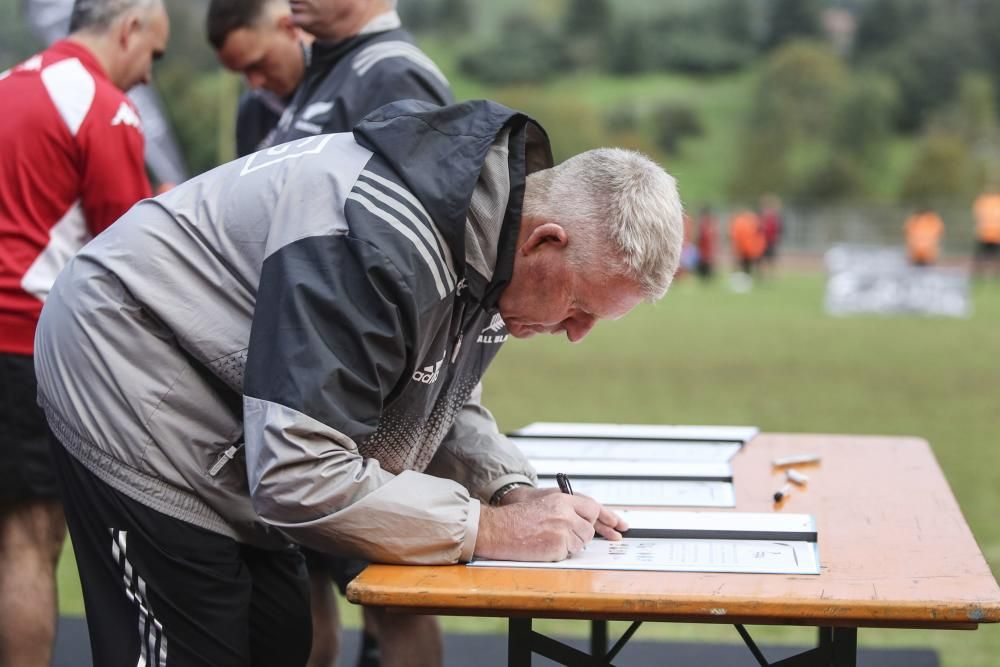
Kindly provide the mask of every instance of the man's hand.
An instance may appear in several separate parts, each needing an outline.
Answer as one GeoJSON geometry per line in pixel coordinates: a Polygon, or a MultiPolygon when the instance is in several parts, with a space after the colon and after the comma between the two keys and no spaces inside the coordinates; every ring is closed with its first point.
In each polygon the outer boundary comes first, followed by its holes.
{"type": "Polygon", "coordinates": [[[564,494],[553,488],[543,489],[520,487],[505,495],[500,508],[482,506],[475,555],[483,558],[528,561],[558,561],[580,551],[597,533],[609,540],[619,540],[627,525],[618,515],[586,496],[564,494]]]}

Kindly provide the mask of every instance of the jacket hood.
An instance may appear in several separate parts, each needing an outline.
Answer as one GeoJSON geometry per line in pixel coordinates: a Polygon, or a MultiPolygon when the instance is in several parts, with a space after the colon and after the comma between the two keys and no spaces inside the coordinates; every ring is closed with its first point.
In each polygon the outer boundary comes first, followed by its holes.
{"type": "Polygon", "coordinates": [[[528,116],[497,103],[486,100],[470,101],[444,107],[416,100],[404,100],[386,105],[371,113],[354,128],[354,136],[360,144],[377,153],[393,167],[412,192],[420,194],[422,203],[439,228],[456,258],[464,255],[465,223],[473,194],[489,150],[501,133],[509,128],[509,168],[511,175],[511,195],[504,227],[509,227],[508,220],[519,227],[524,178],[532,172],[551,167],[553,160],[548,138],[543,128],[528,116]]]}

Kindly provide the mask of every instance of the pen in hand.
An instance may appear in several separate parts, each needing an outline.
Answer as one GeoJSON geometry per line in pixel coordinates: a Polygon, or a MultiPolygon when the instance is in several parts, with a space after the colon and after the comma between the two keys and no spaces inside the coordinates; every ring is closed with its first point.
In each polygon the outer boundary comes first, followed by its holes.
{"type": "Polygon", "coordinates": [[[573,490],[569,478],[566,474],[562,473],[557,473],[556,478],[557,483],[560,490],[563,494],[573,495],[573,490]]]}
{"type": "MultiPolygon", "coordinates": [[[[607,511],[610,516],[603,519],[597,518],[595,526],[598,534],[606,539],[618,540],[625,536],[629,526],[619,517],[614,513],[602,508],[602,514],[607,511]],[[610,535],[608,532],[610,528],[610,535]]],[[[574,495],[569,476],[563,473],[556,473],[556,480],[561,493],[569,495],[574,495]]]]}

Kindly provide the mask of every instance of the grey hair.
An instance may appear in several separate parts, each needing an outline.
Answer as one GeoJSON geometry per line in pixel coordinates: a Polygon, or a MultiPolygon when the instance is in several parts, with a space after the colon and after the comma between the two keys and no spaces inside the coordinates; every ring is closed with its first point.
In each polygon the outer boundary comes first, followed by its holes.
{"type": "Polygon", "coordinates": [[[561,224],[569,233],[568,260],[574,269],[611,276],[621,276],[636,282],[646,300],[655,301],[665,294],[678,267],[683,239],[683,211],[674,178],[643,154],[631,150],[603,148],[584,152],[554,167],[530,174],[526,183],[523,215],[561,224]]]}
{"type": "Polygon", "coordinates": [[[115,21],[119,17],[130,10],[140,10],[145,19],[155,8],[162,7],[162,0],[75,0],[69,28],[70,33],[84,30],[100,33],[106,31],[115,21]]]}

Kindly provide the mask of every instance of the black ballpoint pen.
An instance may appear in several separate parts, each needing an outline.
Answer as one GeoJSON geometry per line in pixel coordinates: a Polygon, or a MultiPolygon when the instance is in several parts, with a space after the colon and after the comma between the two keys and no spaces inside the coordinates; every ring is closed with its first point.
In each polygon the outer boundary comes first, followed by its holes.
{"type": "Polygon", "coordinates": [[[573,495],[572,485],[571,484],[569,478],[566,474],[562,473],[557,473],[556,478],[557,483],[561,492],[569,495],[573,495]]]}

